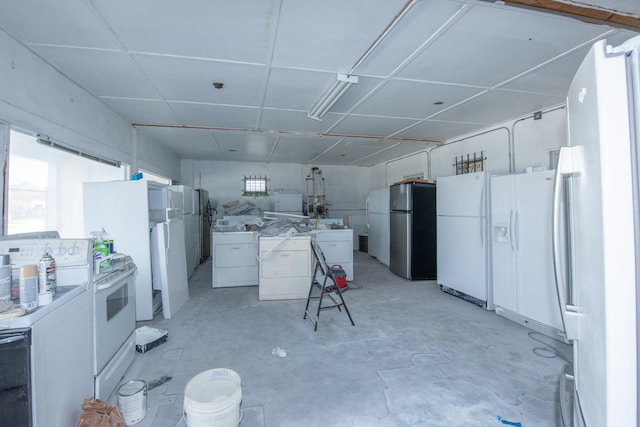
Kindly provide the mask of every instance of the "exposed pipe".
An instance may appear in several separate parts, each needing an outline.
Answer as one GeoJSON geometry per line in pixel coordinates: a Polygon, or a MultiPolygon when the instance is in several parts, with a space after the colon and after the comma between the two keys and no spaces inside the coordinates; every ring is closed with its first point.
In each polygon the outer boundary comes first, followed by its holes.
{"type": "Polygon", "coordinates": [[[295,131],[273,130],[252,129],[240,128],[213,127],[203,126],[181,125],[169,125],[146,123],[135,123],[131,125],[136,128],[141,127],[169,128],[180,129],[190,129],[235,132],[243,132],[266,133],[281,135],[289,135],[311,137],[333,137],[359,139],[369,139],[391,141],[424,142],[425,143],[439,144],[441,141],[429,139],[411,138],[388,137],[365,135],[356,135],[333,133],[319,133],[295,131]]]}

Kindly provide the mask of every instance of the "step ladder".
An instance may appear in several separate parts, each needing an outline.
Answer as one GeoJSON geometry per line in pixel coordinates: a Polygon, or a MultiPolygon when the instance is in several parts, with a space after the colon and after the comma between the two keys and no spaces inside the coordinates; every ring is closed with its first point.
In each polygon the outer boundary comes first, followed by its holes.
{"type": "Polygon", "coordinates": [[[320,312],[324,310],[337,308],[341,313],[343,308],[353,326],[355,325],[343,297],[337,282],[330,267],[327,263],[326,259],[314,236],[311,236],[311,246],[315,265],[311,279],[311,283],[304,314],[304,319],[309,318],[314,325],[314,331],[317,331],[320,312]],[[311,300],[317,300],[317,306],[314,313],[310,312],[311,300]]]}

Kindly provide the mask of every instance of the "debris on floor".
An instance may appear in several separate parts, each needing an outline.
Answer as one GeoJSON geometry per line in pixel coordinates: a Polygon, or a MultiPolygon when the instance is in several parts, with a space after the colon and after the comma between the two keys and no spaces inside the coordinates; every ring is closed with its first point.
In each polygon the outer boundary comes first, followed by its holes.
{"type": "Polygon", "coordinates": [[[513,422],[505,420],[500,416],[497,416],[497,420],[501,422],[502,424],[517,427],[522,427],[522,424],[519,422],[513,422]]]}
{"type": "Polygon", "coordinates": [[[272,350],[272,355],[282,358],[286,357],[287,355],[286,351],[285,350],[280,348],[281,347],[277,347],[272,350]]]}
{"type": "Polygon", "coordinates": [[[155,380],[150,381],[148,385],[148,389],[149,391],[171,380],[172,378],[173,377],[169,376],[164,375],[159,378],[155,380]]]}

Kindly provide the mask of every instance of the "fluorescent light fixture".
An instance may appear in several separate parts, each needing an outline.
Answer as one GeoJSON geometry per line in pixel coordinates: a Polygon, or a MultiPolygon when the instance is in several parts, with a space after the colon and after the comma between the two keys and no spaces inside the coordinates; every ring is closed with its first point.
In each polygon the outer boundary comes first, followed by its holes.
{"type": "Polygon", "coordinates": [[[358,76],[338,73],[336,78],[329,87],[313,105],[308,114],[308,117],[315,120],[321,121],[323,117],[344,94],[348,90],[351,85],[358,83],[358,76]]]}

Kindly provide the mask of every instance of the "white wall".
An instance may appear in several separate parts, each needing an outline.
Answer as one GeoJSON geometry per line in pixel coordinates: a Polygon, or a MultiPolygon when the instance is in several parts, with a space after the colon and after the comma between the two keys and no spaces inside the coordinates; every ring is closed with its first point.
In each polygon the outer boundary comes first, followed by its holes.
{"type": "MultiPolygon", "coordinates": [[[[89,94],[1,30],[0,32],[0,122],[11,125],[28,132],[45,135],[56,141],[91,154],[119,161],[130,165],[138,161],[131,157],[137,154],[132,150],[132,129],[129,123],[99,100],[89,94]]],[[[163,147],[144,140],[138,144],[137,156],[163,175],[178,180],[180,164],[175,154],[163,147]]],[[[4,137],[2,143],[7,143],[4,137]]]]}
{"type": "Polygon", "coordinates": [[[559,106],[543,112],[541,118],[536,120],[532,114],[503,123],[473,134],[466,135],[447,141],[442,145],[423,152],[382,163],[371,168],[371,189],[378,189],[386,187],[412,174],[423,173],[425,179],[435,180],[439,177],[455,174],[454,158],[470,154],[483,152],[485,159],[485,170],[504,173],[521,172],[528,167],[550,167],[550,152],[568,143],[566,108],[559,106]]]}
{"type": "MultiPolygon", "coordinates": [[[[306,177],[310,174],[312,166],[308,165],[277,163],[231,162],[188,160],[181,160],[181,183],[196,188],[202,188],[208,191],[210,198],[218,200],[220,205],[236,200],[241,202],[250,201],[263,210],[272,210],[269,197],[245,197],[241,195],[243,186],[242,178],[246,175],[266,175],[270,178],[269,185],[273,191],[308,193],[306,177]]],[[[329,217],[346,219],[347,216],[363,213],[366,198],[370,189],[371,169],[362,167],[315,165],[320,168],[325,179],[325,194],[329,210],[329,217]]]]}

